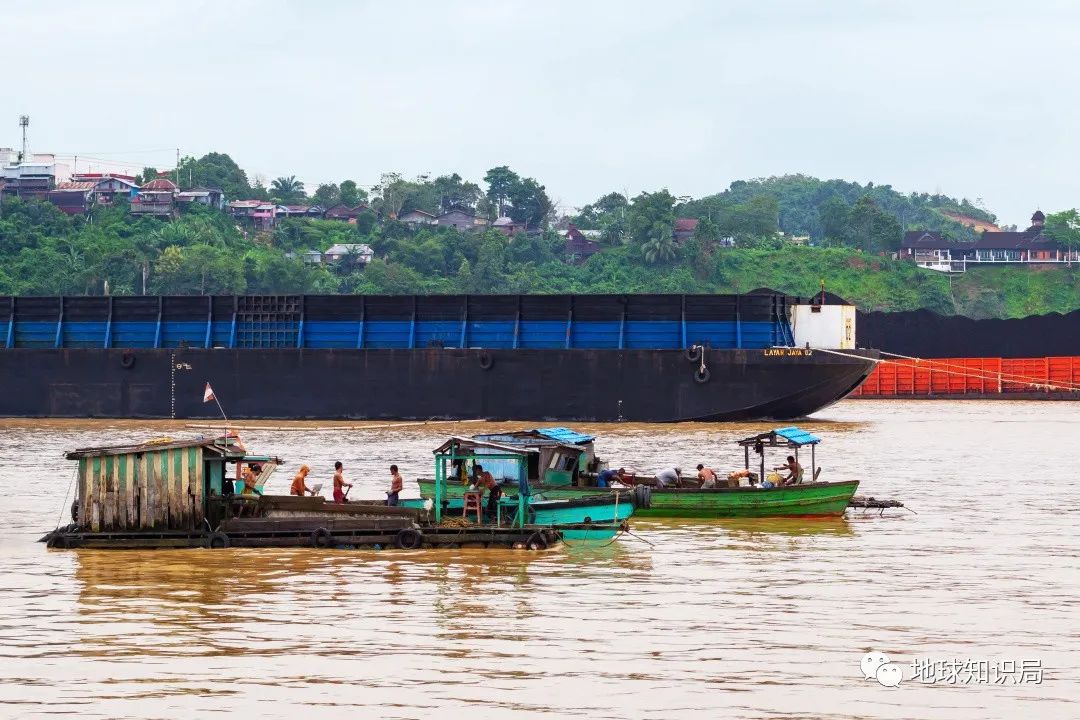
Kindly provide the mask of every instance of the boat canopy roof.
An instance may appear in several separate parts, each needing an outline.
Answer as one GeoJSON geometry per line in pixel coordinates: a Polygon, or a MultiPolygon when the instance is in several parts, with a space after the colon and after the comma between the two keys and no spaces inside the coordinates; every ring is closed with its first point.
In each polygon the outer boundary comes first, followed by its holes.
{"type": "MultiPolygon", "coordinates": [[[[479,436],[471,438],[455,436],[450,438],[433,451],[435,455],[448,455],[452,453],[455,457],[459,457],[475,455],[481,457],[495,453],[523,457],[541,452],[535,443],[524,443],[508,436],[479,436]]],[[[579,446],[551,441],[544,444],[544,447],[555,447],[577,452],[581,450],[579,446]]]]}
{"type": "Polygon", "coordinates": [[[594,436],[586,435],[564,427],[544,428],[520,430],[501,433],[482,434],[473,436],[473,440],[500,443],[505,445],[543,448],[561,447],[585,450],[584,446],[594,441],[594,436]]]}
{"type": "Polygon", "coordinates": [[[199,447],[224,459],[244,459],[246,452],[242,445],[238,444],[232,436],[227,441],[223,438],[208,438],[203,435],[194,438],[175,440],[169,437],[163,437],[139,443],[76,449],[65,454],[65,458],[70,460],[95,457],[128,455],[165,450],[199,447]]]}
{"type": "Polygon", "coordinates": [[[566,427],[550,427],[548,428],[539,428],[532,431],[547,438],[561,442],[576,445],[582,445],[593,442],[596,436],[581,433],[566,427]]]}
{"type": "Polygon", "coordinates": [[[806,431],[794,426],[779,428],[737,441],[740,446],[751,446],[759,444],[770,447],[781,447],[796,448],[808,445],[815,445],[821,442],[820,438],[806,431]]]}

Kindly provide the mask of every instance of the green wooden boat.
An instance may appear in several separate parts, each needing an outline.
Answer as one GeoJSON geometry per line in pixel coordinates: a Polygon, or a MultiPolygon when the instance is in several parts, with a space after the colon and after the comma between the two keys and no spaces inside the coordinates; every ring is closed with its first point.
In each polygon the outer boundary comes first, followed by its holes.
{"type": "MultiPolygon", "coordinates": [[[[706,489],[680,488],[649,488],[650,499],[647,507],[638,506],[634,513],[636,518],[665,517],[707,518],[758,517],[785,517],[842,515],[858,486],[858,481],[808,483],[765,489],[754,487],[706,489]]],[[[539,494],[548,499],[570,499],[611,494],[611,489],[575,486],[545,487],[534,488],[534,497],[539,494]]],[[[433,483],[420,481],[421,494],[425,497],[433,496],[433,483]]],[[[516,491],[508,486],[504,489],[505,497],[516,497],[516,491]]],[[[449,498],[454,498],[452,486],[447,488],[449,498]]]]}
{"type": "Polygon", "coordinates": [[[812,483],[763,489],[751,487],[709,489],[690,489],[686,488],[653,490],[650,508],[637,511],[638,517],[731,518],[830,516],[842,515],[858,486],[858,481],[812,483]]]}
{"type": "MultiPolygon", "coordinates": [[[[468,487],[454,480],[467,476],[467,467],[472,466],[474,472],[483,464],[483,468],[495,468],[496,464],[503,465],[500,477],[517,479],[500,482],[503,493],[497,518],[488,521],[495,524],[521,528],[554,529],[565,539],[610,539],[627,528],[627,520],[636,512],[628,494],[598,493],[563,499],[534,497],[529,481],[529,468],[539,466],[539,449],[522,444],[504,444],[476,438],[452,437],[435,450],[435,480],[431,483],[432,494],[420,500],[425,503],[429,501],[436,523],[441,523],[444,516],[465,515],[463,498],[468,487]],[[447,492],[451,487],[458,491],[454,495],[447,492]]],[[[576,463],[579,453],[578,447],[556,441],[557,446],[576,463]]]]}
{"type": "MultiPolygon", "coordinates": [[[[745,468],[749,472],[751,451],[760,457],[760,477],[765,478],[765,448],[785,448],[791,450],[798,463],[800,449],[809,447],[811,456],[811,481],[768,488],[759,485],[705,489],[693,487],[661,487],[639,484],[625,490],[636,505],[635,517],[736,518],[838,516],[844,513],[859,484],[857,480],[830,482],[816,482],[821,470],[817,469],[815,448],[821,439],[794,426],[774,430],[737,441],[744,450],[745,468]]],[[[561,500],[611,494],[614,489],[585,484],[591,479],[586,473],[575,473],[575,485],[540,484],[532,486],[533,496],[551,500],[561,500]]],[[[460,498],[466,489],[461,483],[448,482],[441,489],[446,498],[460,498]]],[[[435,481],[419,479],[421,497],[434,497],[435,481]]],[[[513,497],[516,492],[516,483],[503,485],[504,496],[513,497]]]]}

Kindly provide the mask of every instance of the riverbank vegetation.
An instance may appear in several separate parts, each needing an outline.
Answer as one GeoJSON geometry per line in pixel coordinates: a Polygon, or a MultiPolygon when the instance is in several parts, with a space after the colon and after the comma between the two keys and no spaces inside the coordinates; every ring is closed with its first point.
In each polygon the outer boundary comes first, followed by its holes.
{"type": "MultiPolygon", "coordinates": [[[[94,208],[88,217],[65,215],[49,203],[5,198],[0,219],[0,295],[92,294],[375,293],[603,293],[742,292],[765,286],[805,297],[824,287],[870,310],[925,309],[983,317],[1011,317],[1080,308],[1080,283],[1075,268],[979,267],[953,278],[893,259],[905,227],[937,227],[958,239],[971,239],[975,232],[944,217],[942,211],[993,222],[995,217],[978,204],[937,195],[901,194],[888,187],[793,176],[733,183],[725,192],[698,199],[678,198],[665,190],[628,197],[610,192],[557,224],[545,186],[502,166],[487,172],[483,188],[456,175],[408,180],[389,173],[370,191],[351,181],[318,186],[309,196],[294,177],[277,178],[268,187],[252,183],[227,155],[213,153],[199,159],[185,158],[177,175],[195,185],[223,187],[230,197],[266,198],[282,203],[368,205],[354,223],[310,218],[281,220],[272,230],[258,231],[223,212],[197,205],[185,206],[173,220],[131,216],[125,202],[94,208]],[[460,231],[452,227],[408,225],[395,219],[414,209],[436,214],[457,207],[491,220],[503,214],[529,230],[508,235],[496,229],[460,231]],[[358,257],[314,265],[303,261],[307,250],[324,251],[336,244],[367,244],[375,256],[365,267],[358,257]],[[601,249],[584,263],[566,254],[566,222],[590,233],[601,249]],[[677,239],[677,218],[697,219],[696,228],[677,239]]],[[[1065,228],[1076,226],[1062,214],[1049,217],[1065,228]]]]}

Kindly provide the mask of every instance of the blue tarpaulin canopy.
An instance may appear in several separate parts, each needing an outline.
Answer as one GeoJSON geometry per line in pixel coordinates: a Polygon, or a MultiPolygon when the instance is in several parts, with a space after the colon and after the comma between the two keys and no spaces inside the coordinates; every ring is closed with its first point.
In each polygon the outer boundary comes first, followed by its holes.
{"type": "Polygon", "coordinates": [[[794,426],[778,428],[773,431],[777,436],[782,437],[795,444],[800,446],[819,443],[821,439],[814,435],[806,431],[794,426]]]}
{"type": "Polygon", "coordinates": [[[591,442],[595,439],[595,436],[583,434],[566,427],[551,427],[549,428],[538,428],[534,432],[548,438],[564,443],[579,445],[591,442]]]}
{"type": "Polygon", "coordinates": [[[807,445],[815,445],[821,442],[820,438],[806,431],[794,426],[790,426],[776,429],[740,440],[738,444],[744,446],[755,445],[759,443],[774,447],[785,446],[795,448],[807,445]]]}

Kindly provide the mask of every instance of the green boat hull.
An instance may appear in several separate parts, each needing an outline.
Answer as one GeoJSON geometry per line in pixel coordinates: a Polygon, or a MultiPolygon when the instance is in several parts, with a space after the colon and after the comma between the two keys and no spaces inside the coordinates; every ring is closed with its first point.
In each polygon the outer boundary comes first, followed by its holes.
{"type": "MultiPolygon", "coordinates": [[[[650,508],[637,508],[634,515],[639,518],[739,518],[774,517],[838,516],[843,514],[858,485],[858,480],[826,483],[811,483],[767,489],[745,487],[739,488],[699,489],[652,489],[650,508]]],[[[532,489],[534,493],[548,499],[566,499],[611,493],[610,489],[602,488],[565,486],[553,487],[537,486],[532,489]]],[[[434,483],[420,481],[420,492],[426,498],[434,495],[434,483]]],[[[446,487],[449,497],[464,491],[456,486],[446,487]]],[[[514,488],[504,488],[504,493],[512,493],[514,488]]]]}

